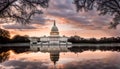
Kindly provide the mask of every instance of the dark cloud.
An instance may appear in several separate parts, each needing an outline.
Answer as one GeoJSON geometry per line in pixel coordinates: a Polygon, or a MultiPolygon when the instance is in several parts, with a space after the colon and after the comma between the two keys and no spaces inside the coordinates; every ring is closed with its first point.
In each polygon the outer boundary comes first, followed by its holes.
{"type": "Polygon", "coordinates": [[[33,17],[31,23],[32,24],[36,24],[45,25],[45,24],[48,19],[46,19],[44,15],[37,15],[33,17]]]}
{"type": "Polygon", "coordinates": [[[38,61],[34,62],[35,61],[31,62],[33,61],[28,61],[14,60],[10,60],[12,61],[7,61],[1,64],[5,66],[3,67],[10,67],[11,66],[15,69],[48,69],[48,66],[45,64],[49,64],[46,62],[36,62],[38,61]]]}
{"type": "Polygon", "coordinates": [[[8,25],[10,24],[6,25],[4,25],[2,26],[6,29],[35,29],[37,28],[31,25],[27,25],[17,24],[8,25]]]}
{"type": "Polygon", "coordinates": [[[80,24],[79,26],[80,28],[84,28],[88,27],[89,31],[90,30],[92,26],[92,31],[94,27],[94,29],[101,29],[105,26],[109,24],[107,23],[109,23],[111,18],[113,17],[111,16],[107,16],[109,15],[104,16],[100,16],[97,14],[99,13],[94,10],[86,12],[79,12],[77,13],[75,9],[74,4],[73,5],[72,0],[68,0],[70,1],[66,0],[62,1],[58,0],[55,1],[51,0],[50,5],[50,7],[46,10],[48,10],[47,13],[47,15],[53,16],[61,18],[63,18],[69,21],[68,24],[70,24],[74,26],[80,24]],[[89,28],[88,26],[89,24],[89,28]]]}
{"type": "MultiPolygon", "coordinates": [[[[56,18],[60,17],[58,18],[63,18],[68,21],[68,24],[70,24],[74,26],[76,26],[76,28],[80,28],[93,29],[91,30],[96,29],[101,29],[105,26],[108,25],[109,21],[110,23],[110,19],[111,17],[107,15],[108,16],[100,16],[97,14],[99,13],[94,10],[86,12],[76,12],[75,5],[73,4],[73,0],[62,0],[64,1],[58,0],[50,0],[50,2],[49,6],[45,11],[44,9],[44,14],[40,15],[37,15],[33,16],[31,23],[32,24],[36,24],[45,25],[46,21],[48,21],[52,18],[46,18],[47,15],[56,17],[56,18]],[[79,27],[75,25],[78,25],[79,23],[79,27]]],[[[25,27],[24,27],[13,25],[5,25],[7,26],[3,26],[7,29],[20,29],[18,28],[23,29],[34,29],[38,27],[29,26],[25,27]]]]}
{"type": "Polygon", "coordinates": [[[73,8],[72,8],[71,3],[72,3],[72,0],[63,0],[63,1],[60,1],[60,0],[55,0],[55,1],[54,0],[50,0],[50,4],[49,4],[49,7],[50,9],[52,8],[53,9],[55,10],[55,9],[57,10],[57,9],[61,9],[59,11],[64,11],[65,10],[66,11],[66,10],[72,10],[73,8]],[[62,9],[62,10],[61,10],[62,9]]]}
{"type": "Polygon", "coordinates": [[[67,1],[69,0],[60,1],[60,0],[53,1],[55,0],[51,0],[49,8],[47,10],[46,14],[49,15],[57,17],[64,17],[64,18],[68,17],[72,15],[74,15],[73,5],[72,7],[71,4],[72,4],[71,0],[67,1]]]}

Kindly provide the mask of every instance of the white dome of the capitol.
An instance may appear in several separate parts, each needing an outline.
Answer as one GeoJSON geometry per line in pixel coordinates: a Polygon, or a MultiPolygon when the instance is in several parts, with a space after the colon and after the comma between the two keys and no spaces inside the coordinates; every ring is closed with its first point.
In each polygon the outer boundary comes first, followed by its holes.
{"type": "Polygon", "coordinates": [[[58,29],[55,22],[54,23],[54,24],[51,30],[51,32],[56,31],[58,31],[58,29]]]}
{"type": "Polygon", "coordinates": [[[54,24],[51,29],[50,35],[59,35],[59,31],[56,25],[55,21],[54,20],[54,24]]]}

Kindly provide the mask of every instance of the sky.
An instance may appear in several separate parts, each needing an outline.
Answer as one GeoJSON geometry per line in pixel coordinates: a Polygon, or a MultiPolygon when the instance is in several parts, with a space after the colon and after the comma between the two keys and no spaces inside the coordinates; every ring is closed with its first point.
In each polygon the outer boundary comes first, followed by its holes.
{"type": "Polygon", "coordinates": [[[43,10],[44,13],[40,15],[35,15],[33,18],[33,19],[30,24],[24,25],[22,25],[18,23],[0,23],[0,27],[10,31],[12,37],[13,36],[17,34],[21,35],[25,35],[34,36],[41,37],[39,36],[49,35],[51,30],[51,28],[53,24],[53,20],[56,20],[56,23],[59,30],[61,36],[64,35],[69,36],[78,35],[85,38],[91,38],[96,37],[94,38],[109,37],[115,37],[120,35],[120,27],[118,24],[117,29],[108,29],[110,21],[112,21],[112,16],[107,15],[103,16],[99,16],[97,11],[94,10],[86,12],[82,11],[78,12],[76,12],[76,8],[74,4],[73,5],[73,0],[50,0],[48,8],[44,9],[43,10]]]}

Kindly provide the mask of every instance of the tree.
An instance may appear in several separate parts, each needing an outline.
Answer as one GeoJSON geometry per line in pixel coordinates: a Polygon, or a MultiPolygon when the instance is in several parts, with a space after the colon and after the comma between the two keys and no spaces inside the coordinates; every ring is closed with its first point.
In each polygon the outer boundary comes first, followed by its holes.
{"type": "Polygon", "coordinates": [[[9,42],[10,38],[10,34],[9,31],[2,29],[0,29],[0,43],[5,43],[9,42]]]}
{"type": "Polygon", "coordinates": [[[117,25],[120,24],[120,0],[74,0],[74,2],[76,6],[77,11],[81,10],[82,12],[83,10],[86,11],[95,9],[101,13],[98,14],[102,15],[104,15],[108,14],[114,16],[113,21],[110,23],[111,25],[110,29],[111,28],[116,28],[117,25]]]}
{"type": "Polygon", "coordinates": [[[49,0],[0,0],[0,20],[3,21],[13,21],[25,24],[25,23],[29,23],[31,19],[32,16],[36,14],[42,14],[43,13],[41,9],[43,8],[47,8],[48,6],[48,4],[49,0]]]}
{"type": "Polygon", "coordinates": [[[10,34],[9,31],[2,29],[0,29],[0,37],[3,37],[10,38],[10,34]]]}
{"type": "Polygon", "coordinates": [[[12,42],[19,43],[24,42],[22,43],[26,42],[30,42],[29,37],[25,35],[25,36],[16,35],[12,38],[12,42]]]}
{"type": "Polygon", "coordinates": [[[8,59],[10,54],[9,52],[3,52],[1,53],[0,54],[0,62],[2,62],[8,59]]]}

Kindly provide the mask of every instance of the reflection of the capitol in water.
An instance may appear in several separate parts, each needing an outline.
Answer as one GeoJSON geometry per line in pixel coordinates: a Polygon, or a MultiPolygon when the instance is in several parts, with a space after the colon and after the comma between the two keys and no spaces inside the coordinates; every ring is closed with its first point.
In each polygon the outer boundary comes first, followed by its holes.
{"type": "MultiPolygon", "coordinates": [[[[51,45],[47,46],[49,45],[43,46],[33,46],[30,48],[30,50],[35,51],[45,52],[43,53],[48,52],[50,55],[50,60],[54,63],[54,67],[56,64],[58,60],[59,62],[60,55],[60,51],[61,53],[68,52],[69,52],[68,46],[69,47],[71,46],[61,45],[60,47],[59,43],[57,46],[57,44],[55,45],[51,45]]],[[[55,66],[54,68],[56,68],[55,66]]]]}

